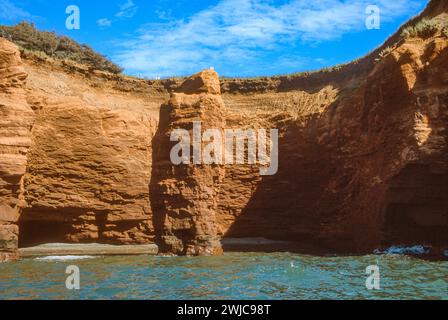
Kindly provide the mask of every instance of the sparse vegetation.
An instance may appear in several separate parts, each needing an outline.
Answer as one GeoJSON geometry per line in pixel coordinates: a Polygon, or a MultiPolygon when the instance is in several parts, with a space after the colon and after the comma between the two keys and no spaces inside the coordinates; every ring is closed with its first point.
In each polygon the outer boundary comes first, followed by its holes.
{"type": "Polygon", "coordinates": [[[121,73],[123,69],[109,60],[104,56],[96,52],[90,47],[86,45],[82,45],[71,39],[65,36],[60,36],[53,32],[41,31],[37,30],[33,24],[24,21],[14,26],[0,26],[0,36],[5,38],[17,44],[20,48],[34,52],[39,55],[43,53],[50,57],[65,60],[71,60],[88,66],[94,69],[110,72],[116,74],[121,73]]]}
{"type": "Polygon", "coordinates": [[[425,39],[435,35],[437,31],[442,29],[442,25],[439,20],[433,19],[428,19],[423,19],[413,26],[409,26],[405,28],[402,32],[401,36],[404,38],[421,37],[425,39]]]}
{"type": "Polygon", "coordinates": [[[444,36],[448,38],[448,26],[445,26],[442,31],[442,33],[444,36]]]}
{"type": "Polygon", "coordinates": [[[389,54],[393,51],[393,48],[389,46],[387,47],[380,52],[379,55],[380,58],[383,58],[389,54]]]}

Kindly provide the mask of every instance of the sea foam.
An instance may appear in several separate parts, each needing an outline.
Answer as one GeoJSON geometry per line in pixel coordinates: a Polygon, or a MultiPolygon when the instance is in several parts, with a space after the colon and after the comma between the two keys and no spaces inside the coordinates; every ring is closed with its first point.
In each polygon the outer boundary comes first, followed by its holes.
{"type": "Polygon", "coordinates": [[[39,257],[34,260],[43,261],[65,261],[78,260],[89,259],[96,258],[93,256],[86,256],[88,255],[82,256],[69,255],[65,256],[53,256],[39,257]]]}
{"type": "Polygon", "coordinates": [[[429,248],[422,245],[406,246],[398,246],[394,245],[382,251],[382,250],[377,249],[373,252],[376,254],[403,255],[420,255],[429,253],[430,249],[429,248]]]}

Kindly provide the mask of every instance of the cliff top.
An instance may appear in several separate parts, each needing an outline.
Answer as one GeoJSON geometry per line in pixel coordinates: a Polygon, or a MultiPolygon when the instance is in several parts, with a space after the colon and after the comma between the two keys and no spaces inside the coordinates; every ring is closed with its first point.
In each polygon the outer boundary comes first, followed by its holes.
{"type": "Polygon", "coordinates": [[[363,57],[351,62],[315,71],[295,73],[284,75],[249,78],[221,78],[221,89],[217,90],[217,82],[210,86],[204,85],[203,78],[210,75],[200,73],[187,80],[183,78],[177,78],[158,80],[146,80],[135,77],[123,75],[121,68],[114,64],[105,57],[95,52],[87,46],[79,44],[67,37],[62,37],[50,32],[42,32],[35,29],[33,25],[23,22],[13,27],[0,26],[0,35],[16,43],[21,49],[23,59],[37,65],[52,68],[61,69],[66,72],[76,72],[85,77],[92,75],[92,69],[95,74],[94,76],[118,82],[118,87],[124,87],[126,91],[133,91],[136,87],[156,86],[158,91],[162,88],[168,92],[181,91],[186,93],[203,92],[228,92],[232,93],[265,92],[269,91],[278,92],[284,92],[292,90],[313,90],[332,84],[341,87],[348,83],[355,83],[366,76],[372,69],[376,62],[392,51],[400,43],[407,38],[412,37],[422,38],[432,36],[437,33],[448,36],[448,2],[443,0],[431,0],[421,13],[404,24],[382,45],[363,57]]]}
{"type": "Polygon", "coordinates": [[[70,60],[87,66],[93,69],[105,71],[116,74],[121,73],[123,69],[111,61],[106,57],[96,52],[90,47],[84,44],[80,44],[68,37],[58,35],[54,32],[40,31],[35,28],[34,24],[24,21],[14,26],[4,26],[0,25],[0,36],[18,45],[22,50],[26,50],[53,58],[63,60],[70,60]]]}

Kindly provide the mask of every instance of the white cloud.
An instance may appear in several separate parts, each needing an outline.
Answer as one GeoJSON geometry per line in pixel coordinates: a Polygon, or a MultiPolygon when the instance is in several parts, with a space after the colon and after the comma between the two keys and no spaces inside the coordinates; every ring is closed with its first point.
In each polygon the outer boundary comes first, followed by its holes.
{"type": "Polygon", "coordinates": [[[156,10],[155,12],[159,19],[164,20],[170,20],[172,17],[172,10],[170,9],[166,10],[156,10]]]}
{"type": "MultiPolygon", "coordinates": [[[[129,72],[143,74],[147,76],[169,76],[181,74],[189,74],[220,61],[246,73],[253,67],[259,70],[270,69],[271,65],[263,65],[257,58],[262,52],[279,51],[282,46],[305,42],[312,43],[336,39],[347,33],[364,30],[366,17],[365,10],[368,4],[377,4],[381,9],[381,20],[385,22],[412,11],[419,4],[414,0],[376,0],[330,0],[312,1],[292,0],[280,6],[274,6],[272,1],[256,0],[222,0],[216,5],[197,13],[185,20],[170,21],[165,23],[153,23],[142,26],[133,39],[121,43],[122,48],[116,58],[121,65],[129,72]]],[[[299,56],[286,56],[278,56],[278,63],[289,66],[305,60],[299,56]]]]}
{"type": "Polygon", "coordinates": [[[120,18],[132,18],[137,12],[138,7],[134,4],[133,0],[128,0],[120,6],[120,11],[115,14],[115,17],[120,18]]]}
{"type": "Polygon", "coordinates": [[[31,18],[31,14],[24,10],[18,7],[10,1],[8,0],[0,0],[0,19],[3,20],[7,21],[14,22],[21,19],[31,18]]]}
{"type": "Polygon", "coordinates": [[[133,0],[127,0],[126,2],[121,5],[120,4],[119,11],[113,16],[117,19],[102,18],[98,20],[97,21],[97,25],[101,28],[105,28],[109,27],[115,22],[120,20],[127,19],[134,17],[137,12],[138,8],[134,3],[133,0]]]}
{"type": "Polygon", "coordinates": [[[112,25],[112,21],[106,18],[102,18],[98,20],[97,21],[97,25],[102,28],[110,27],[112,25]]]}

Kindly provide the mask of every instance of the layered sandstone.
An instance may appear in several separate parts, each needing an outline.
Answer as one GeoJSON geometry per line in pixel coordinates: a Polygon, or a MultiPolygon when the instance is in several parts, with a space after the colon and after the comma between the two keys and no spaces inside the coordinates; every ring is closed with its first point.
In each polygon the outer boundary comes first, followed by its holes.
{"type": "Polygon", "coordinates": [[[33,123],[34,114],[27,102],[24,87],[27,75],[23,67],[18,48],[10,42],[0,38],[0,152],[0,261],[15,258],[18,244],[18,228],[17,223],[19,216],[18,209],[21,203],[22,178],[25,172],[27,163],[27,152],[31,143],[30,131],[33,123]]]}
{"type": "Polygon", "coordinates": [[[148,188],[151,170],[151,138],[156,129],[156,122],[145,112],[136,113],[124,110],[114,110],[86,105],[82,100],[72,98],[61,101],[47,101],[47,105],[36,112],[36,122],[33,129],[33,141],[28,157],[28,167],[24,180],[24,199],[26,203],[20,218],[20,224],[24,233],[21,242],[25,245],[35,244],[35,239],[40,238],[39,242],[53,241],[64,242],[75,242],[136,243],[141,244],[150,242],[153,233],[148,188]]]}
{"type": "Polygon", "coordinates": [[[225,106],[220,94],[218,74],[212,70],[206,70],[186,80],[179,88],[179,92],[173,93],[167,105],[161,106],[160,133],[154,138],[158,148],[154,154],[154,161],[151,194],[154,218],[158,232],[160,248],[161,252],[192,255],[209,255],[220,254],[222,251],[218,235],[218,224],[217,220],[218,208],[217,200],[225,172],[224,166],[218,165],[203,164],[202,153],[198,148],[199,155],[194,151],[187,155],[179,155],[187,158],[182,163],[174,164],[170,156],[173,145],[180,142],[172,142],[171,135],[174,130],[183,129],[188,131],[190,137],[188,141],[182,141],[190,148],[195,148],[194,134],[199,140],[199,147],[203,150],[207,144],[202,141],[203,130],[212,129],[221,130],[225,128],[225,106]],[[194,122],[201,126],[194,129],[194,122]]]}
{"type": "MultiPolygon", "coordinates": [[[[393,244],[425,244],[446,248],[448,244],[448,127],[448,41],[446,33],[437,32],[431,36],[402,39],[398,33],[370,55],[337,71],[300,76],[248,79],[219,80],[215,72],[207,70],[184,81],[150,81],[90,71],[82,67],[55,61],[44,61],[26,56],[22,70],[17,49],[7,41],[0,41],[0,124],[0,259],[13,255],[18,242],[23,246],[48,242],[95,242],[117,244],[144,244],[156,242],[164,253],[201,255],[221,253],[219,239],[223,237],[262,237],[296,243],[295,250],[308,252],[370,252],[376,248],[393,244]],[[192,137],[193,121],[200,121],[203,129],[279,129],[279,170],[274,176],[261,176],[257,165],[214,165],[172,164],[169,151],[178,141],[170,141],[170,133],[175,129],[186,129],[192,137]],[[386,46],[390,46],[387,54],[379,54],[386,46]]],[[[432,0],[422,15],[407,24],[412,24],[425,17],[447,18],[447,2],[432,0]]]]}
{"type": "Polygon", "coordinates": [[[394,47],[391,53],[376,63],[366,79],[360,79],[358,87],[349,83],[326,91],[337,91],[336,95],[324,95],[324,89],[310,95],[314,99],[308,102],[308,109],[296,114],[295,106],[301,102],[288,106],[285,99],[281,108],[271,106],[279,103],[270,94],[262,93],[257,105],[251,105],[257,116],[246,114],[246,118],[237,117],[244,100],[252,104],[254,96],[240,98],[224,97],[229,105],[239,101],[230,111],[229,119],[236,119],[239,126],[256,126],[264,121],[264,126],[279,128],[279,172],[274,176],[260,177],[255,168],[245,167],[227,169],[220,199],[220,225],[225,236],[236,237],[253,237],[262,235],[272,239],[297,241],[298,247],[306,251],[329,252],[365,252],[389,244],[431,244],[437,246],[446,246],[448,242],[448,195],[447,104],[448,83],[447,64],[447,36],[440,35],[427,39],[410,39],[394,47]],[[272,113],[267,114],[265,110],[270,108],[272,113]]]}

